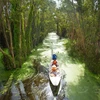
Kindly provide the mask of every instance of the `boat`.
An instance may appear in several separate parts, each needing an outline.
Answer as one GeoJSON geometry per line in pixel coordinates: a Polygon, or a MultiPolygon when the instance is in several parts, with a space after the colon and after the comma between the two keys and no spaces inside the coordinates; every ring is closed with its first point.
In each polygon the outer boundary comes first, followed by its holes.
{"type": "Polygon", "coordinates": [[[61,78],[60,70],[61,69],[57,68],[57,71],[54,73],[50,71],[49,72],[49,78],[52,84],[52,85],[57,86],[59,85],[61,78]],[[55,74],[56,72],[56,76],[55,74]]]}
{"type": "Polygon", "coordinates": [[[57,69],[54,73],[50,71],[52,70],[49,70],[49,80],[51,89],[54,96],[57,96],[59,91],[60,84],[61,80],[61,76],[60,69],[58,67],[57,69]]]}

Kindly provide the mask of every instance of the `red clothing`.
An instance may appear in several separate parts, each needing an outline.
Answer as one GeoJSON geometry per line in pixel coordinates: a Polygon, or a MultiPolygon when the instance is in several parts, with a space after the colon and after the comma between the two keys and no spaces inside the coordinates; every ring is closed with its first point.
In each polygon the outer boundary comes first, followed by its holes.
{"type": "Polygon", "coordinates": [[[52,65],[53,65],[57,66],[58,64],[57,65],[57,60],[53,60],[52,65]]]}

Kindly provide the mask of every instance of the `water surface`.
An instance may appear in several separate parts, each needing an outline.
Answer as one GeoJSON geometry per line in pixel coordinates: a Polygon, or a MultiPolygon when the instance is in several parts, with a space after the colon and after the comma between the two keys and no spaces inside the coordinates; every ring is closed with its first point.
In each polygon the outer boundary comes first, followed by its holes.
{"type": "MultiPolygon", "coordinates": [[[[70,100],[100,100],[100,85],[95,78],[89,71],[85,70],[85,65],[84,63],[80,63],[76,61],[71,59],[72,58],[68,56],[68,51],[67,53],[65,46],[64,48],[64,44],[68,42],[68,40],[66,39],[61,39],[60,41],[59,36],[55,35],[57,34],[53,32],[52,33],[48,33],[48,36],[44,39],[43,44],[40,48],[37,49],[38,54],[39,53],[38,57],[41,58],[42,61],[41,62],[42,65],[48,66],[48,64],[50,64],[51,57],[52,53],[58,54],[57,55],[59,63],[59,67],[65,71],[66,76],[65,80],[67,83],[67,85],[65,89],[66,93],[66,95],[69,99],[70,100]]],[[[35,54],[34,56],[36,56],[35,54]]]]}

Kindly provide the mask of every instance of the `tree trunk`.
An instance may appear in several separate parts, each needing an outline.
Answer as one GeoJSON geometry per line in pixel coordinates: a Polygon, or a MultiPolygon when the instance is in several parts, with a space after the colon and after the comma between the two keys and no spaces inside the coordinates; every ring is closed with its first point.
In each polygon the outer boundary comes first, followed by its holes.
{"type": "Polygon", "coordinates": [[[16,68],[14,55],[13,46],[12,36],[11,27],[9,19],[8,10],[8,4],[6,4],[7,6],[6,10],[7,22],[8,26],[7,24],[8,27],[10,40],[10,51],[12,58],[14,66],[14,68],[16,68]]]}
{"type": "Polygon", "coordinates": [[[5,29],[6,31],[4,23],[4,17],[2,17],[2,24],[4,36],[6,43],[7,46],[10,51],[10,48],[9,43],[7,37],[5,29]]]}

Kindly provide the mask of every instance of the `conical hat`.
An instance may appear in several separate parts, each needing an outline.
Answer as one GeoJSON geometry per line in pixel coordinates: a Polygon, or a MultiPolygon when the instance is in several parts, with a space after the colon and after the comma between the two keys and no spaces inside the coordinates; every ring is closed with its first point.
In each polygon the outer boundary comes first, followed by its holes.
{"type": "Polygon", "coordinates": [[[54,64],[52,67],[52,71],[56,71],[57,69],[57,68],[54,64]]]}

